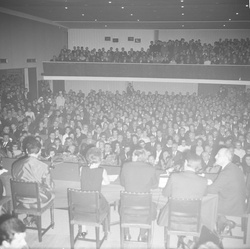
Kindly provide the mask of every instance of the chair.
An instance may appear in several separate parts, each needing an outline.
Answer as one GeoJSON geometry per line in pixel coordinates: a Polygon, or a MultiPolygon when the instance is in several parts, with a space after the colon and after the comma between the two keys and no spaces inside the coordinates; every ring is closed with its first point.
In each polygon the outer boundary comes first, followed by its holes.
{"type": "Polygon", "coordinates": [[[20,214],[32,215],[37,217],[37,228],[33,227],[27,227],[28,229],[37,230],[38,230],[38,234],[39,242],[43,241],[42,240],[42,236],[51,228],[54,228],[54,198],[45,203],[41,203],[40,198],[38,183],[34,182],[27,182],[16,180],[10,179],[11,190],[13,207],[13,213],[18,216],[20,214]],[[42,217],[41,217],[44,212],[48,210],[49,208],[50,210],[50,216],[51,220],[49,225],[45,228],[42,228],[42,217]],[[21,199],[34,199],[34,203],[36,207],[27,208],[22,205],[21,199]]]}
{"type": "Polygon", "coordinates": [[[174,198],[170,197],[168,203],[169,210],[168,215],[168,222],[167,226],[164,226],[164,238],[165,248],[169,248],[170,239],[170,235],[175,235],[179,236],[178,245],[182,244],[182,240],[183,236],[199,237],[200,232],[201,220],[201,199],[182,199],[174,198]]]}
{"type": "MultiPolygon", "coordinates": [[[[120,238],[121,248],[124,248],[124,244],[125,242],[124,238],[125,234],[125,228],[142,228],[148,230],[148,234],[147,247],[149,248],[151,247],[152,229],[152,209],[153,211],[152,194],[150,193],[134,193],[121,191],[120,196],[120,238]]],[[[135,240],[131,242],[136,242],[135,240]]]]}
{"type": "MultiPolygon", "coordinates": [[[[244,214],[237,216],[230,216],[230,220],[232,218],[233,220],[237,219],[237,222],[235,223],[236,227],[240,227],[243,234],[242,235],[234,235],[232,230],[229,231],[229,234],[222,234],[221,237],[223,238],[227,238],[242,239],[244,244],[248,243],[247,242],[247,239],[248,231],[250,228],[250,222],[249,224],[250,218],[250,194],[248,194],[248,196],[246,200],[246,205],[244,214]]],[[[248,188],[250,185],[250,178],[248,174],[247,181],[247,183],[246,181],[248,188]]],[[[249,192],[249,189],[248,190],[249,192]]]]}
{"type": "Polygon", "coordinates": [[[6,210],[8,213],[11,209],[11,197],[9,196],[3,196],[0,200],[0,216],[3,212],[2,210],[6,205],[6,210]]]}
{"type": "Polygon", "coordinates": [[[99,192],[95,191],[84,191],[73,189],[67,189],[68,199],[69,224],[70,232],[70,240],[71,248],[73,249],[75,244],[76,240],[81,240],[93,242],[96,242],[96,248],[99,249],[104,241],[107,237],[109,229],[110,221],[110,211],[109,209],[102,212],[100,209],[99,192]],[[91,226],[95,226],[95,232],[96,238],[94,239],[80,238],[81,225],[91,226]],[[78,225],[79,231],[76,237],[74,235],[74,225],[78,225]],[[104,234],[102,239],[99,238],[100,232],[100,226],[103,226],[104,234]]]}

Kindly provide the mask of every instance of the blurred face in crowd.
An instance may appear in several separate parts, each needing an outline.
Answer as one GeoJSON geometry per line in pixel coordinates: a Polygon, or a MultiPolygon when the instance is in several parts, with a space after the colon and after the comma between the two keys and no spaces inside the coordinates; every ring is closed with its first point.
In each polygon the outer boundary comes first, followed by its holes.
{"type": "Polygon", "coordinates": [[[250,167],[250,156],[246,156],[245,159],[246,165],[250,167]]]}

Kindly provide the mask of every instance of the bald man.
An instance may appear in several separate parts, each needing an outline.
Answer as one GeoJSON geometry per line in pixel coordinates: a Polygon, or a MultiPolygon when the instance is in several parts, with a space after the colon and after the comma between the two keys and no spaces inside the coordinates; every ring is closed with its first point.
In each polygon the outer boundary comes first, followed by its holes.
{"type": "MultiPolygon", "coordinates": [[[[218,230],[222,232],[225,227],[227,220],[225,216],[239,216],[244,214],[246,207],[245,203],[246,197],[246,185],[243,173],[240,168],[236,165],[232,163],[233,153],[227,148],[221,148],[218,152],[215,158],[216,160],[216,164],[221,166],[222,169],[218,176],[214,182],[214,183],[208,186],[208,193],[214,194],[218,194],[219,199],[218,206],[218,230]]],[[[231,228],[235,226],[232,223],[231,228]]]]}

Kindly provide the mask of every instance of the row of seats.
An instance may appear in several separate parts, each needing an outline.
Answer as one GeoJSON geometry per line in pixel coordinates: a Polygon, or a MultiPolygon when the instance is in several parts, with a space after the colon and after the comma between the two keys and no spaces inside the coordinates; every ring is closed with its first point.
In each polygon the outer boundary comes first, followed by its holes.
{"type": "MultiPolygon", "coordinates": [[[[100,248],[105,239],[107,239],[110,228],[110,209],[100,213],[99,192],[93,191],[83,191],[75,189],[67,189],[68,199],[69,224],[70,230],[70,244],[73,249],[76,240],[95,241],[97,249],[100,248]],[[81,236],[81,225],[91,226],[95,227],[96,238],[92,240],[81,236]],[[77,236],[74,235],[74,228],[75,224],[79,227],[77,236]],[[104,235],[100,240],[100,227],[103,226],[104,235]]],[[[23,214],[34,215],[38,217],[37,222],[37,228],[33,227],[27,227],[38,230],[39,243],[42,241],[42,237],[50,228],[54,228],[54,199],[42,205],[40,204],[38,183],[30,182],[17,181],[10,179],[13,208],[14,215],[23,214]],[[25,208],[19,201],[24,198],[31,198],[36,200],[36,207],[32,208],[25,208]],[[50,223],[46,228],[42,228],[42,222],[41,215],[50,208],[50,223]]],[[[201,199],[178,199],[170,198],[169,202],[168,225],[164,227],[164,236],[165,248],[169,248],[170,235],[179,235],[179,243],[183,243],[182,236],[188,236],[199,237],[201,229],[201,199]]],[[[120,238],[121,248],[124,248],[125,243],[129,241],[124,241],[124,228],[137,227],[147,229],[148,233],[147,247],[151,248],[152,232],[152,220],[149,218],[152,211],[152,193],[130,193],[121,191],[120,196],[120,206],[119,210],[120,216],[120,238]]],[[[243,237],[235,236],[230,237],[241,238],[246,244],[248,220],[248,214],[241,216],[241,226],[243,233],[243,237]]],[[[10,198],[7,199],[6,202],[10,202],[10,198]]],[[[202,242],[206,242],[203,237],[202,242]]]]}

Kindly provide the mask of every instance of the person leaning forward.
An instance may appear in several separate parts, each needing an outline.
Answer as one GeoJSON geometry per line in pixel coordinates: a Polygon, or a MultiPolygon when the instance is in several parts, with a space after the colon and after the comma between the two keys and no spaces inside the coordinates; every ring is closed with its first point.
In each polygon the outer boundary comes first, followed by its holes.
{"type": "MultiPolygon", "coordinates": [[[[163,196],[168,197],[188,199],[196,199],[201,198],[206,195],[207,189],[207,179],[200,176],[196,174],[201,168],[201,158],[193,152],[189,151],[186,155],[184,166],[184,171],[180,172],[172,173],[167,183],[162,192],[163,196]]],[[[161,210],[158,217],[157,223],[161,226],[168,226],[168,202],[161,210]]]]}

